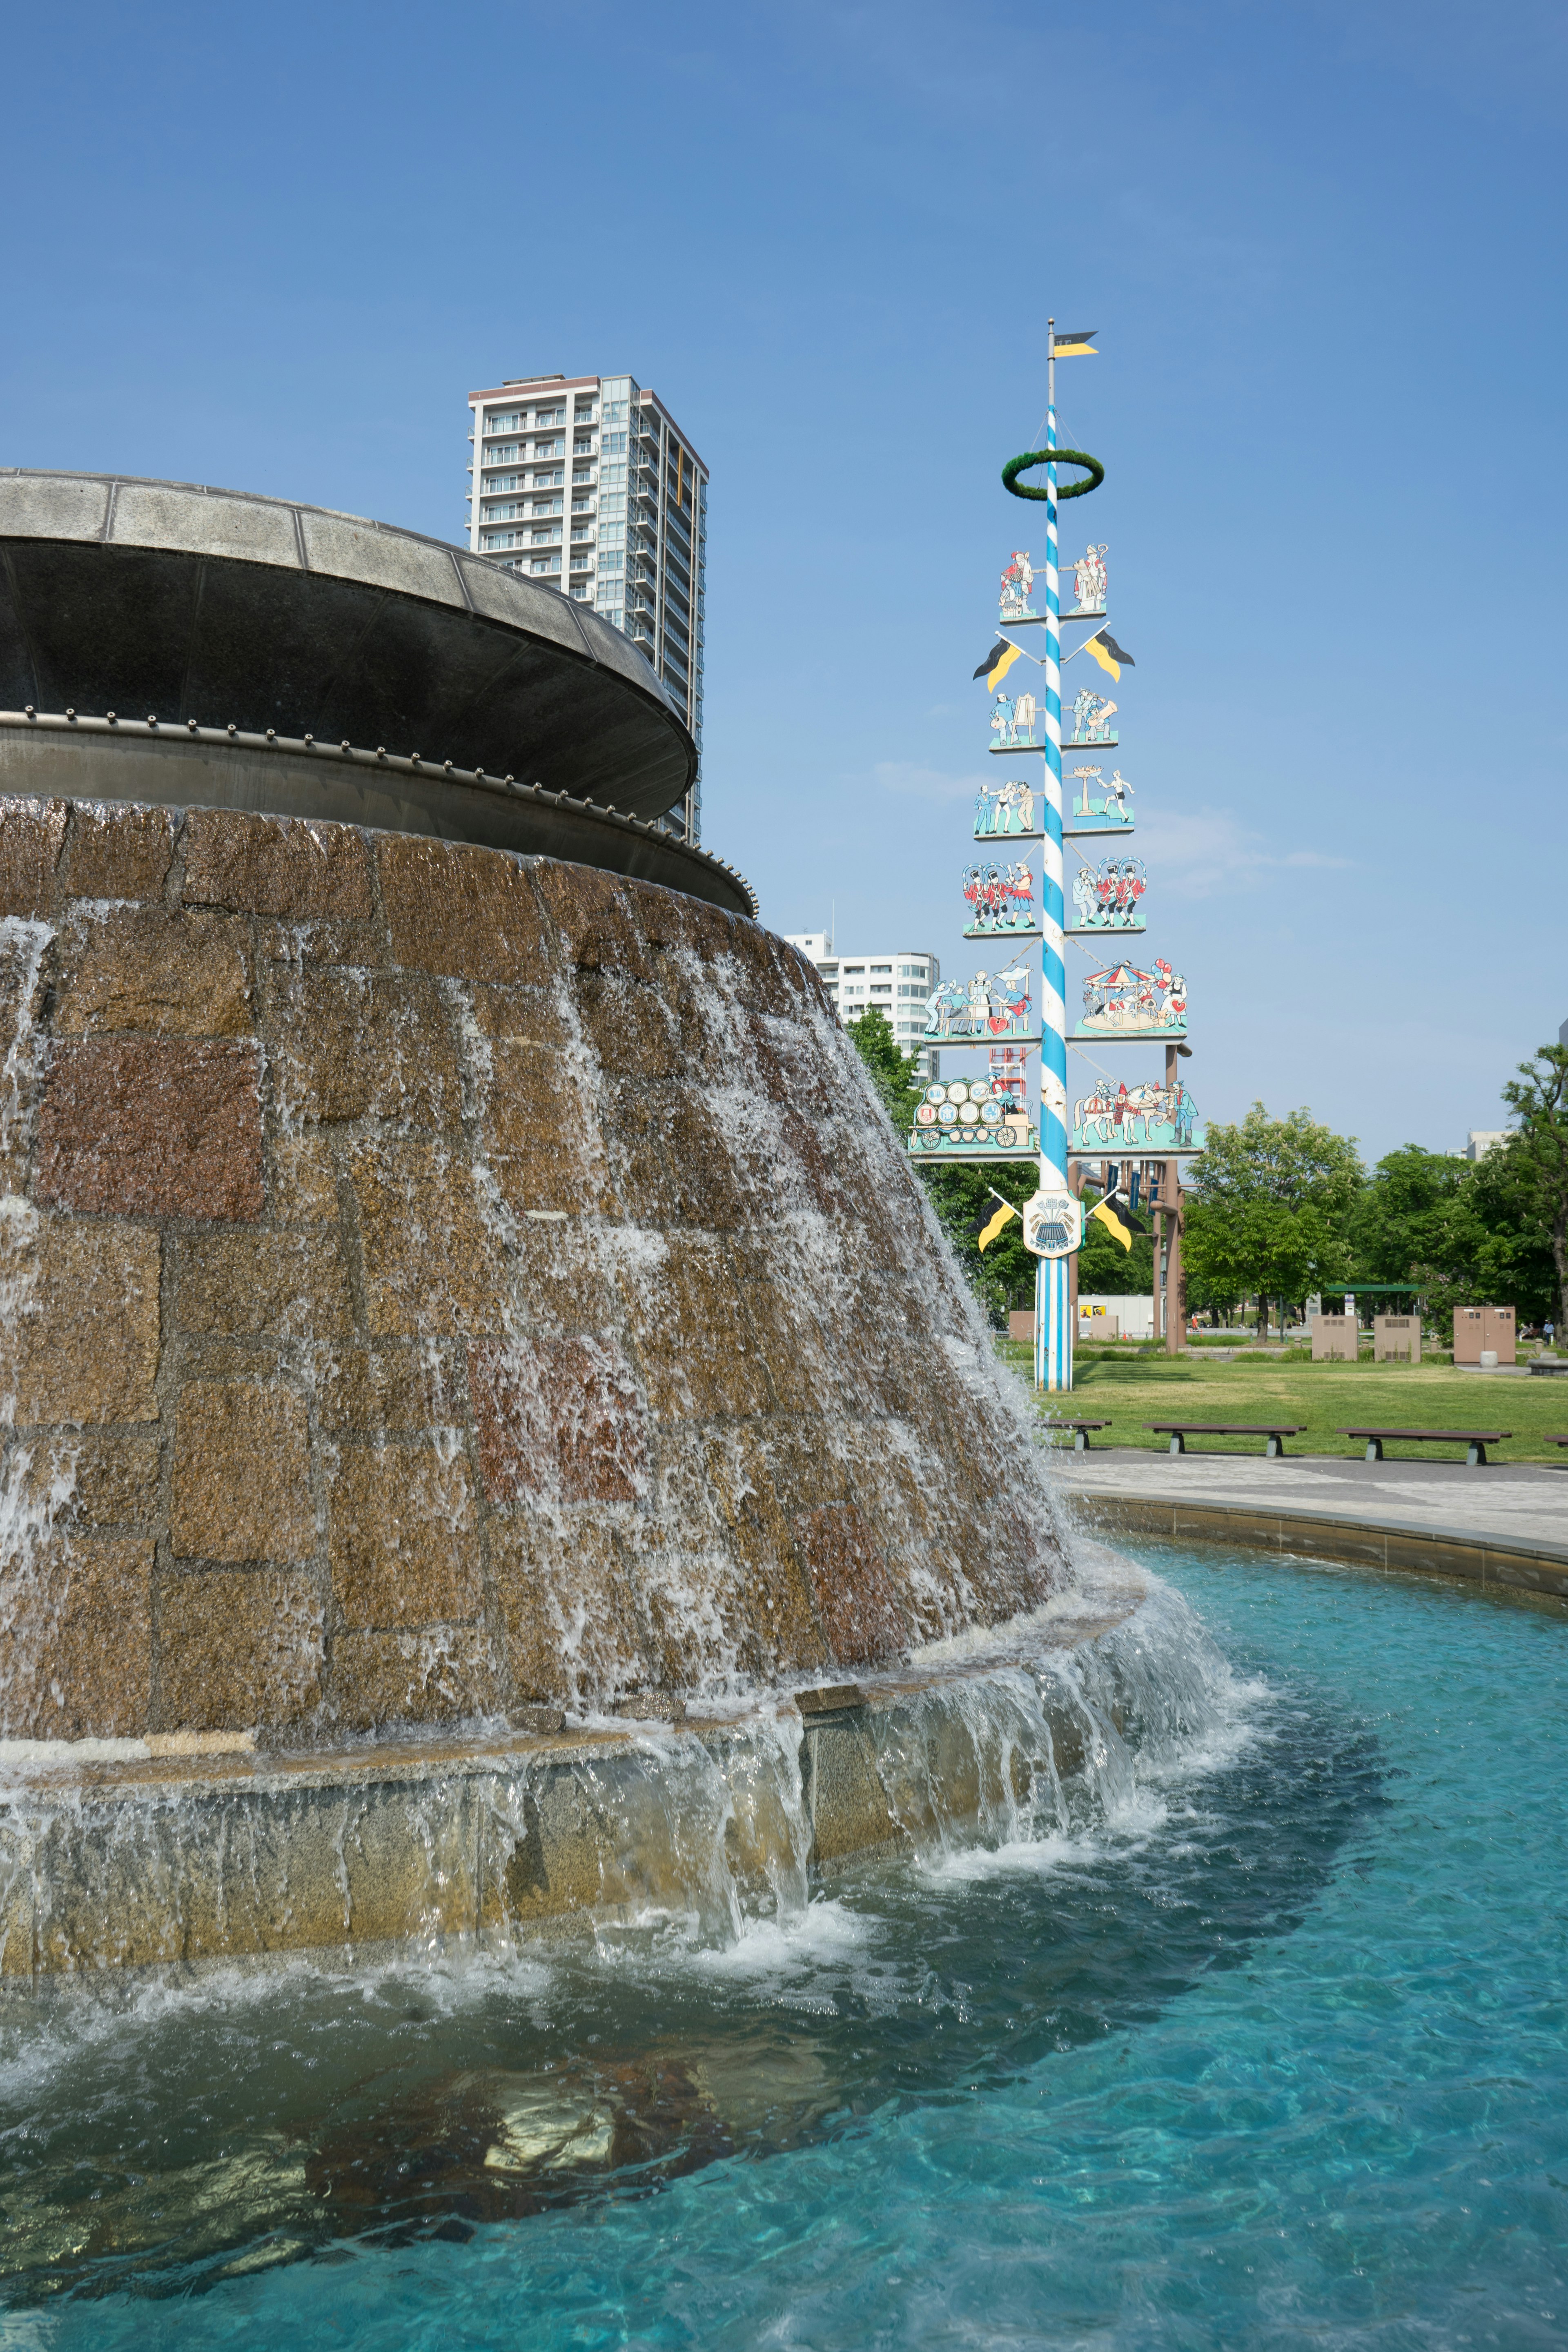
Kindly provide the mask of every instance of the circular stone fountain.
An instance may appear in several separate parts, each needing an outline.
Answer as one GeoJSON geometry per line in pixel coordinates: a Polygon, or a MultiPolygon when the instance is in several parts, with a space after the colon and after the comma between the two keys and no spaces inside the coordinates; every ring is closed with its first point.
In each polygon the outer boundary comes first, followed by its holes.
{"type": "MultiPolygon", "coordinates": [[[[5,1417],[0,1736],[17,1789],[0,1825],[5,1971],[329,1941],[553,1913],[607,1898],[605,1818],[582,1792],[637,1748],[615,1717],[688,1719],[715,1754],[753,1755],[759,1719],[817,1739],[816,1858],[892,1834],[869,1717],[918,1704],[906,1654],[1040,1608],[1063,1579],[1049,1497],[1025,1418],[811,965],[761,925],[742,878],[649,824],[687,790],[695,750],[647,664],[594,614],[461,551],[341,515],[162,483],[0,475],[0,1237],[5,1417]]],[[[1126,1594],[1076,1628],[1090,1640],[1133,1605],[1126,1594]]]]}

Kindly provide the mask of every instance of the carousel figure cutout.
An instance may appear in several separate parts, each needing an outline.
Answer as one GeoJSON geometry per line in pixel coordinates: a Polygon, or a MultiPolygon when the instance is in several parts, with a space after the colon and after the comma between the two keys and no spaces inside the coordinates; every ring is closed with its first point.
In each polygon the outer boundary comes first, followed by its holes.
{"type": "Polygon", "coordinates": [[[1181,1039],[1185,1037],[1186,993],[1184,979],[1164,959],[1157,959],[1152,971],[1122,961],[1089,975],[1083,982],[1083,1015],[1070,1037],[1080,1042],[1181,1039]]]}

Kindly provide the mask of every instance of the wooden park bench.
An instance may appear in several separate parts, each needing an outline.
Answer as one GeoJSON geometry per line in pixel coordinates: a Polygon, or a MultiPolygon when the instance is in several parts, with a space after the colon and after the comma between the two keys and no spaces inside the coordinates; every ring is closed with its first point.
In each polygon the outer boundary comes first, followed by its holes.
{"type": "Polygon", "coordinates": [[[1054,1428],[1071,1429],[1074,1433],[1073,1450],[1083,1452],[1090,1450],[1088,1433],[1103,1429],[1112,1425],[1109,1420],[1071,1420],[1068,1421],[1053,1421],[1049,1425],[1054,1428]]]}
{"type": "Polygon", "coordinates": [[[1365,1460],[1377,1463],[1384,1460],[1384,1446],[1385,1441],[1461,1444],[1467,1446],[1467,1465],[1486,1466],[1488,1447],[1512,1436],[1511,1432],[1392,1428],[1346,1428],[1336,1433],[1366,1441],[1365,1460]]]}
{"type": "Polygon", "coordinates": [[[1192,1434],[1263,1435],[1267,1441],[1265,1451],[1268,1457],[1273,1458],[1284,1455],[1283,1438],[1299,1433],[1307,1424],[1265,1424],[1166,1423],[1143,1423],[1154,1433],[1169,1434],[1169,1453],[1173,1455],[1186,1453],[1185,1438],[1192,1434]]]}

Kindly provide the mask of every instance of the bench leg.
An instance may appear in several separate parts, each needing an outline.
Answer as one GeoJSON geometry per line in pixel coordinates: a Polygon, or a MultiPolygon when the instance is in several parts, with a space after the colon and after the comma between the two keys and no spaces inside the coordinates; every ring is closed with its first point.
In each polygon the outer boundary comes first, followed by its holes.
{"type": "Polygon", "coordinates": [[[1371,1439],[1367,1442],[1364,1459],[1369,1463],[1381,1462],[1384,1459],[1383,1443],[1381,1439],[1371,1439]]]}
{"type": "Polygon", "coordinates": [[[1081,1430],[1074,1430],[1074,1451],[1084,1452],[1089,1450],[1088,1432],[1081,1430]]]}
{"type": "Polygon", "coordinates": [[[1480,1443],[1475,1443],[1468,1445],[1467,1463],[1468,1466],[1487,1466],[1487,1457],[1485,1444],[1480,1443]]]}
{"type": "Polygon", "coordinates": [[[1266,1458],[1281,1458],[1285,1452],[1283,1441],[1271,1433],[1266,1441],[1266,1458]]]}
{"type": "Polygon", "coordinates": [[[1168,1449],[1171,1455],[1184,1454],[1185,1448],[1184,1436],[1180,1432],[1172,1433],[1168,1449]]]}

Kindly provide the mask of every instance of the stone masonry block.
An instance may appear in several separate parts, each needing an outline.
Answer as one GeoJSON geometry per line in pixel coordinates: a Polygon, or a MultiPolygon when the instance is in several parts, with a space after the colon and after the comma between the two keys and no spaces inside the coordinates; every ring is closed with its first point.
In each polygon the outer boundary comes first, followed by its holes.
{"type": "Polygon", "coordinates": [[[142,907],[111,907],[100,912],[77,908],[57,943],[56,1005],[51,1024],[56,1036],[80,1037],[135,1030],[165,1036],[223,1037],[243,1035],[252,1029],[246,925],[237,919],[142,907]]]}
{"type": "Polygon", "coordinates": [[[268,986],[268,1017],[274,1039],[273,1088],[280,1111],[292,1121],[346,1121],[373,1117],[454,1131],[461,1122],[462,1100],[453,1024],[435,983],[420,975],[312,969],[273,973],[268,986]]]}
{"type": "Polygon", "coordinates": [[[345,1335],[353,1328],[353,1300],[337,1233],[289,1233],[253,1229],[183,1237],[178,1246],[177,1319],[180,1329],[194,1333],[266,1334],[296,1339],[345,1335]]]}
{"type": "Polygon", "coordinates": [[[900,1653],[910,1639],[886,1559],[867,1518],[853,1505],[827,1505],[797,1517],[794,1528],[796,1547],[810,1577],[820,1619],[836,1661],[844,1665],[872,1664],[900,1653]]]}
{"type": "Polygon", "coordinates": [[[542,860],[536,870],[540,897],[561,938],[569,963],[579,971],[602,972],[633,980],[652,981],[661,961],[657,949],[634,918],[626,886],[617,877],[598,869],[562,861],[542,860]]]}
{"type": "Polygon", "coordinates": [[[682,1067],[679,1027],[660,992],[631,981],[621,972],[587,970],[576,973],[573,993],[583,1036],[606,1073],[618,1076],[668,1080],[682,1067]]]}
{"type": "Polygon", "coordinates": [[[147,1422],[159,1418],[155,1388],[161,1334],[159,1291],[160,1244],[157,1233],[125,1225],[20,1220],[0,1232],[12,1309],[0,1330],[0,1387],[15,1390],[17,1425],[147,1422]]]}
{"type": "Polygon", "coordinates": [[[174,1556],[225,1562],[304,1560],[315,1549],[315,1521],[310,1489],[309,1434],[303,1401],[288,1391],[235,1380],[188,1383],[181,1391],[176,1411],[170,1532],[174,1556]]]}
{"type": "Polygon", "coordinates": [[[184,901],[301,920],[369,917],[374,910],[368,840],[359,829],[337,824],[223,811],[192,810],[184,824],[184,901]]]}
{"type": "Polygon", "coordinates": [[[97,1539],[57,1531],[35,1563],[35,1581],[0,1595],[7,1626],[8,1667],[0,1701],[0,1737],[39,1738],[125,1738],[141,1736],[148,1727],[152,1677],[151,1584],[155,1546],[151,1539],[97,1539]]]}
{"type": "Polygon", "coordinates": [[[333,1642],[329,1699],[332,1715],[342,1728],[359,1731],[402,1722],[449,1722],[461,1717],[492,1717],[502,1711],[507,1698],[488,1632],[476,1625],[431,1625],[416,1632],[354,1630],[338,1633],[333,1642]]]}
{"type": "Polygon", "coordinates": [[[343,1622],[350,1627],[408,1627],[475,1618],[483,1607],[476,1517],[466,1461],[461,1455],[444,1461],[434,1449],[355,1449],[342,1451],[331,1480],[329,1549],[334,1594],[343,1622]]]}
{"type": "Polygon", "coordinates": [[[273,1727],[294,1724],[311,1714],[321,1701],[323,1662],[323,1610],[314,1578],[308,1570],[213,1570],[167,1575],[161,1583],[156,1610],[159,1665],[158,1728],[163,1732],[273,1727]]]}
{"type": "Polygon", "coordinates": [[[74,803],[61,879],[62,891],[80,899],[160,901],[173,857],[177,828],[177,813],[164,808],[85,803],[74,803]]]}
{"type": "Polygon", "coordinates": [[[591,1093],[570,1060],[560,1053],[498,1040],[490,1049],[490,1072],[484,1091],[482,1136],[486,1151],[503,1197],[513,1209],[560,1210],[573,1216],[609,1211],[614,1195],[591,1093]]]}
{"type": "Polygon", "coordinates": [[[329,1141],[320,1134],[302,1135],[277,1135],[271,1142],[268,1197],[274,1217],[285,1223],[310,1224],[337,1222],[339,1212],[336,1171],[329,1141]]]}
{"type": "Polygon", "coordinates": [[[526,867],[507,853],[470,845],[440,843],[424,838],[386,835],[377,837],[377,856],[383,898],[395,961],[409,968],[484,982],[540,983],[549,967],[539,908],[526,867]]]}
{"type": "Polygon", "coordinates": [[[650,1671],[636,1592],[613,1530],[584,1511],[563,1520],[492,1519],[489,1529],[491,1572],[505,1629],[518,1696],[525,1701],[590,1704],[648,1684],[650,1671]]]}
{"type": "Polygon", "coordinates": [[[626,1084],[617,1090],[608,1119],[623,1198],[638,1223],[661,1228],[688,1224],[716,1232],[731,1231],[747,1222],[752,1202],[734,1169],[724,1132],[694,1090],[679,1086],[626,1084]]]}
{"type": "Polygon", "coordinates": [[[235,1042],[187,1043],[126,1039],[62,1045],[54,1053],[39,1117],[35,1195],[40,1201],[89,1213],[179,1215],[235,1222],[258,1218],[263,1206],[258,1055],[253,1045],[235,1042]]]}
{"type": "Polygon", "coordinates": [[[540,1497],[569,1503],[633,1501],[647,1486],[647,1421],[630,1369],[613,1340],[582,1337],[552,1340],[479,1341],[469,1347],[469,1376],[480,1476],[492,1501],[540,1497]]]}
{"type": "Polygon", "coordinates": [[[453,1427],[468,1418],[465,1380],[452,1350],[416,1341],[374,1348],[356,1343],[320,1348],[315,1375],[319,1424],[327,1432],[405,1434],[453,1427]]]}
{"type": "Polygon", "coordinates": [[[657,1259],[650,1254],[616,1270],[627,1322],[652,1409],[661,1420],[759,1414],[771,1403],[765,1370],[741,1307],[740,1282],[721,1243],[683,1235],[657,1259]]]}
{"type": "Polygon", "coordinates": [[[67,801],[0,797],[0,916],[36,917],[49,913],[54,904],[56,871],[70,807],[67,801]]]}
{"type": "Polygon", "coordinates": [[[476,982],[469,985],[468,994],[477,1027],[485,1038],[545,1048],[558,1048],[567,1045],[571,1034],[563,1012],[563,993],[557,985],[515,986],[476,982]]]}
{"type": "Polygon", "coordinates": [[[467,1160],[421,1139],[365,1140],[353,1145],[348,1155],[351,1183],[358,1205],[367,1312],[373,1334],[438,1337],[460,1332],[497,1332],[502,1322],[504,1268],[497,1238],[486,1223],[467,1160]]]}

